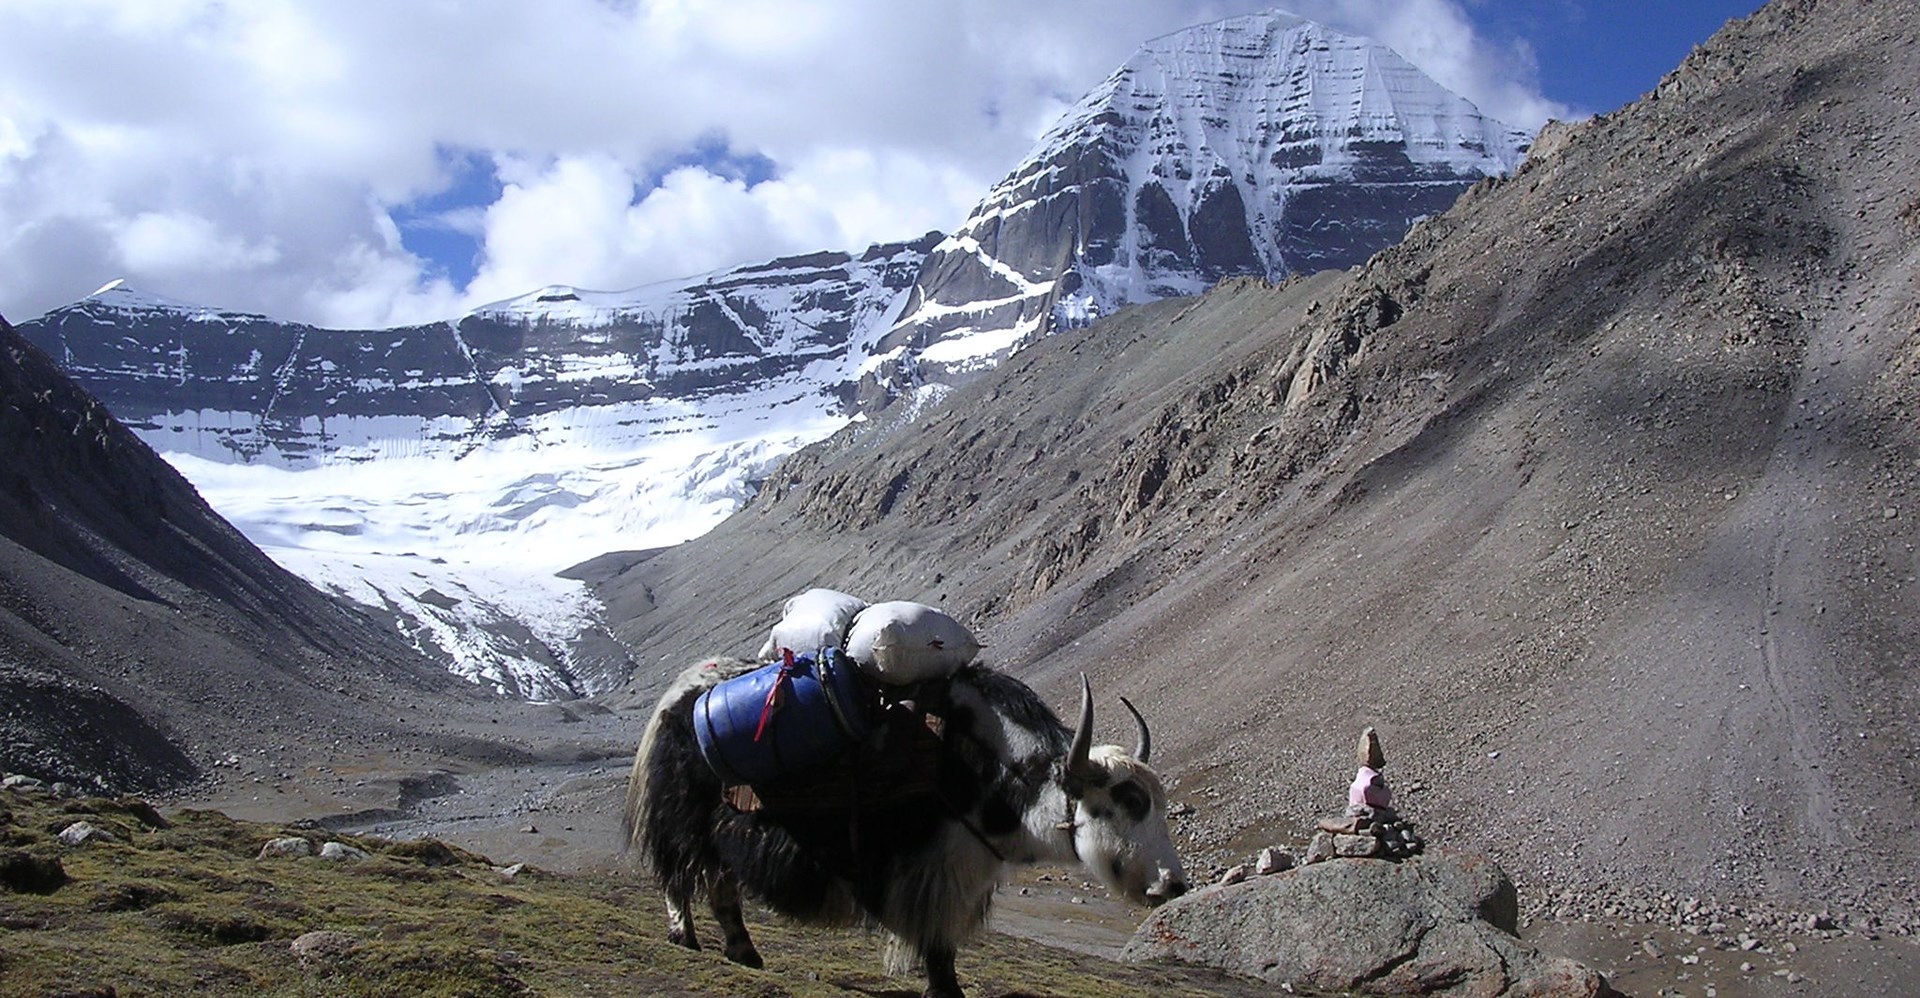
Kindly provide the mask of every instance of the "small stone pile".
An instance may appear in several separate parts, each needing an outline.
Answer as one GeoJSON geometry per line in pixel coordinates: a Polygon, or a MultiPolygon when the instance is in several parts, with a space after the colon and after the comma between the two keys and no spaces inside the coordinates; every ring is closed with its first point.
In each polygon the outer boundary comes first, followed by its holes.
{"type": "Polygon", "coordinates": [[[1358,771],[1349,789],[1347,809],[1342,817],[1318,819],[1316,832],[1309,845],[1302,864],[1310,864],[1334,858],[1379,858],[1397,861],[1423,852],[1424,841],[1409,823],[1391,807],[1392,795],[1381,772],[1386,763],[1376,730],[1369,727],[1362,732],[1357,749],[1358,771]]]}

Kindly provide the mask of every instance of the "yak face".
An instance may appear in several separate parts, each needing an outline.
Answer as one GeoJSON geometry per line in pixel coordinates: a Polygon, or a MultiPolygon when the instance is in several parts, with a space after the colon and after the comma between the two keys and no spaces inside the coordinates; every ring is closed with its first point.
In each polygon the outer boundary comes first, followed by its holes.
{"type": "Polygon", "coordinates": [[[1188,886],[1182,864],[1174,847],[1167,822],[1167,798],[1159,777],[1152,769],[1117,746],[1105,745],[1091,748],[1087,762],[1089,771],[1080,782],[1080,794],[1071,802],[1074,851],[1086,868],[1116,893],[1138,904],[1157,906],[1186,892],[1188,886]]]}
{"type": "Polygon", "coordinates": [[[1157,906],[1186,892],[1188,884],[1167,824],[1167,799],[1161,780],[1147,764],[1151,751],[1151,733],[1144,719],[1128,700],[1120,698],[1137,724],[1138,741],[1131,754],[1114,745],[1091,746],[1092,700],[1090,685],[1083,673],[1083,694],[1080,715],[1060,778],[1068,797],[1069,820],[1063,824],[1082,863],[1112,890],[1136,903],[1157,906]]]}

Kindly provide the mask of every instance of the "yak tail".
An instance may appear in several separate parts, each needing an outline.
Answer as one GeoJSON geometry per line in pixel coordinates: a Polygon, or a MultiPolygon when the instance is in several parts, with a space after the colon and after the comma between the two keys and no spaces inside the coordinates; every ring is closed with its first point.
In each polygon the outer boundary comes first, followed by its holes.
{"type": "Polygon", "coordinates": [[[707,660],[684,671],[662,695],[642,735],[630,774],[622,822],[621,854],[648,845],[651,794],[648,786],[652,760],[657,751],[670,717],[677,711],[689,710],[693,699],[701,692],[752,667],[752,662],[722,658],[707,660]]]}
{"type": "Polygon", "coordinates": [[[630,772],[622,821],[621,852],[623,856],[631,850],[640,847],[646,818],[646,776],[649,746],[654,739],[658,720],[657,715],[650,722],[642,739],[630,772]]]}

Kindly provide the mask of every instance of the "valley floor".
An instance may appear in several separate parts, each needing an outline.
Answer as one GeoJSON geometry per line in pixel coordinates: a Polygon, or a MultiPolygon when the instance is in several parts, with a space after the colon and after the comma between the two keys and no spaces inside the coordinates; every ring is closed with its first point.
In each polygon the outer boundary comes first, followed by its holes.
{"type": "MultiPolygon", "coordinates": [[[[317,816],[326,826],[351,834],[395,839],[436,838],[489,857],[497,864],[526,863],[555,872],[643,877],[621,853],[620,820],[629,760],[611,748],[634,719],[611,714],[581,721],[595,731],[570,733],[576,740],[609,746],[601,757],[475,771],[436,781],[376,779],[356,789],[363,795],[320,814],[270,813],[297,802],[284,795],[229,794],[211,801],[245,816],[281,820],[317,816]]],[[[1544,950],[1577,959],[1600,970],[1625,994],[1751,998],[1797,995],[1903,996],[1920,993],[1920,947],[1904,937],[1874,937],[1853,931],[1777,932],[1735,925],[1716,935],[1691,935],[1668,926],[1606,916],[1556,921],[1522,885],[1523,937],[1544,950]]],[[[1143,916],[1073,870],[1042,868],[1024,871],[1000,892],[993,924],[998,932],[1104,959],[1114,959],[1143,916]]],[[[1205,861],[1194,859],[1196,876],[1207,873],[1205,861]]]]}

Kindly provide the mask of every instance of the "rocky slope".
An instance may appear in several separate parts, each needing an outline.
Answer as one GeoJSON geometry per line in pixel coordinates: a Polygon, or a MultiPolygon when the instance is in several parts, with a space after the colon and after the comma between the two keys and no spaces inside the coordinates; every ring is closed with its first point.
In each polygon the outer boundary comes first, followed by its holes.
{"type": "Polygon", "coordinates": [[[1201,292],[1223,278],[1248,274],[1271,278],[1353,266],[1399,239],[1416,219],[1445,210],[1475,180],[1511,172],[1528,144],[1528,135],[1491,120],[1382,45],[1276,10],[1205,24],[1149,42],[1069,111],[1020,165],[990,191],[957,232],[935,247],[886,346],[907,348],[921,378],[953,378],[996,362],[1020,343],[1058,327],[1082,324],[1126,304],[1201,292]]]}
{"type": "Polygon", "coordinates": [[[1920,200],[1911,149],[1920,143],[1920,14],[1903,5],[1779,0],[1703,45],[1640,103],[1542,136],[1517,177],[1484,183],[1360,269],[1271,285],[1241,280],[1198,299],[1149,304],[1039,342],[896,433],[858,426],[787,461],[752,504],[705,538],[640,561],[600,563],[601,591],[643,668],[628,698],[643,704],[674,669],[701,653],[752,653],[783,597],[813,584],[941,604],[975,624],[995,660],[1065,703],[1075,672],[1090,672],[1103,706],[1124,692],[1156,722],[1156,749],[1191,814],[1181,831],[1201,857],[1298,836],[1348,774],[1345,746],[1368,723],[1397,747],[1389,777],[1431,841],[1485,850],[1514,874],[1531,903],[1695,924],[1736,909],[1810,912],[1862,933],[1920,933],[1920,833],[1909,819],[1920,800],[1920,614],[1915,614],[1920,483],[1920,200]]]}

